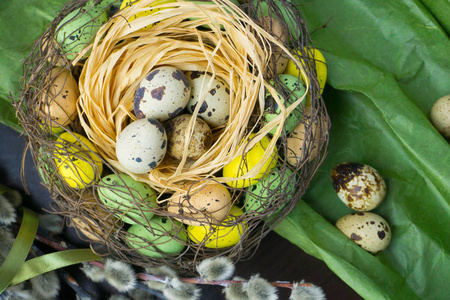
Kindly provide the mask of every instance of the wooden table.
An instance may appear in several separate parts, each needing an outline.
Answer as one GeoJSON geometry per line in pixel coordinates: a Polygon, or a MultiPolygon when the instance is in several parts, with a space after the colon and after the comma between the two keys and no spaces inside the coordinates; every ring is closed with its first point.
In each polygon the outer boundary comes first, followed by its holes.
{"type": "MultiPolygon", "coordinates": [[[[256,253],[251,259],[237,263],[235,275],[246,279],[255,274],[259,274],[264,278],[270,281],[293,281],[298,282],[304,280],[322,287],[328,299],[363,299],[328,268],[325,263],[307,254],[297,247],[272,231],[261,243],[256,253]]],[[[0,124],[0,183],[8,186],[21,192],[24,197],[25,205],[39,213],[44,213],[43,209],[49,210],[52,200],[48,192],[40,183],[40,179],[29,152],[27,152],[24,166],[25,182],[29,195],[25,192],[25,188],[20,175],[22,160],[26,144],[25,138],[11,128],[0,124]]],[[[78,276],[87,289],[95,291],[104,296],[115,292],[105,284],[98,284],[94,285],[83,279],[83,275],[78,273],[78,276]]],[[[202,299],[224,299],[220,287],[210,286],[203,286],[202,291],[202,299]]],[[[77,240],[71,229],[65,229],[64,238],[76,244],[82,245],[81,241],[77,240]]],[[[74,299],[74,295],[68,286],[63,286],[60,299],[74,299]]],[[[280,299],[289,299],[290,289],[279,289],[280,299]]],[[[78,266],[71,268],[71,272],[79,273],[78,266]]]]}

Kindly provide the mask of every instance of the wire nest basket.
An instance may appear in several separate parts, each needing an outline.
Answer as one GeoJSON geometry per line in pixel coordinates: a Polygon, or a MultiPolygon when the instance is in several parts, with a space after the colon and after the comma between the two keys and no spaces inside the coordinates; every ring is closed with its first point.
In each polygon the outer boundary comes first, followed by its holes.
{"type": "Polygon", "coordinates": [[[326,153],[329,124],[316,73],[313,47],[305,24],[289,1],[252,1],[245,3],[227,0],[199,1],[142,0],[137,2],[121,1],[99,1],[70,1],[36,42],[25,63],[22,95],[14,104],[30,145],[31,152],[42,179],[55,201],[55,212],[64,216],[88,240],[104,246],[99,255],[109,255],[138,266],[154,266],[165,264],[182,271],[191,272],[198,261],[208,257],[225,255],[235,261],[250,257],[264,236],[290,212],[302,196],[326,153]],[[297,68],[296,76],[283,73],[289,61],[297,68]]]}

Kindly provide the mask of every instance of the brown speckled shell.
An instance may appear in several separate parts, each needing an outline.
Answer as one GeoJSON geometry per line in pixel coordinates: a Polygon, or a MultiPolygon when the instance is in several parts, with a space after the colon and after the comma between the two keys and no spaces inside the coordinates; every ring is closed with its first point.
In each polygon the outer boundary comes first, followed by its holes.
{"type": "MultiPolygon", "coordinates": [[[[185,137],[188,125],[193,115],[184,114],[167,121],[165,125],[168,138],[168,154],[172,157],[178,160],[182,160],[186,139],[185,137]]],[[[212,133],[210,128],[207,123],[200,118],[196,118],[196,122],[194,126],[194,129],[191,140],[188,147],[187,158],[189,160],[197,160],[211,147],[212,141],[212,133]]]]}
{"type": "Polygon", "coordinates": [[[196,184],[187,192],[176,192],[168,203],[167,207],[169,212],[189,217],[194,219],[179,218],[178,220],[188,225],[192,225],[197,226],[201,225],[218,224],[226,218],[231,210],[232,204],[230,193],[224,185],[216,183],[210,183],[206,184],[201,182],[196,184]]]}
{"type": "Polygon", "coordinates": [[[391,239],[391,230],[385,219],[378,215],[370,212],[358,212],[356,213],[350,214],[343,217],[336,222],[336,227],[350,239],[362,248],[367,251],[375,254],[387,248],[391,239]]]}
{"type": "Polygon", "coordinates": [[[386,185],[384,180],[377,170],[367,165],[358,163],[341,163],[331,170],[331,180],[338,196],[349,208],[359,211],[369,211],[379,206],[383,200],[386,194],[386,185]]]}

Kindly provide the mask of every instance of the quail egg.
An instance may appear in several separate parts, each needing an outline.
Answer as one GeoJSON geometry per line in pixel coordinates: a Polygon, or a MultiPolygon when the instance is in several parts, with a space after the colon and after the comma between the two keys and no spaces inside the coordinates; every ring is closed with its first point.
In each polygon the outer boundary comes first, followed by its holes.
{"type": "Polygon", "coordinates": [[[170,66],[163,66],[152,70],[139,84],[136,91],[134,99],[134,111],[137,118],[152,118],[160,121],[164,121],[174,117],[181,113],[189,101],[190,91],[190,85],[186,76],[182,71],[170,66]]]}
{"type": "Polygon", "coordinates": [[[116,147],[116,155],[118,160],[123,167],[130,172],[137,174],[143,174],[149,172],[157,167],[160,162],[164,159],[167,148],[167,137],[166,132],[162,124],[156,120],[151,118],[146,118],[137,120],[129,124],[120,134],[117,140],[116,147]]]}
{"type": "Polygon", "coordinates": [[[190,83],[191,89],[191,95],[186,109],[191,113],[193,113],[198,103],[202,103],[198,111],[198,115],[212,127],[216,127],[226,125],[228,121],[230,113],[230,90],[229,85],[222,80],[217,78],[212,78],[212,76],[203,72],[194,71],[190,72],[187,72],[186,75],[190,83]],[[207,90],[208,84],[211,82],[209,90],[207,90]]]}
{"type": "Polygon", "coordinates": [[[345,216],[339,219],[336,223],[336,227],[350,239],[362,248],[367,251],[375,254],[387,248],[391,239],[391,230],[385,219],[375,213],[367,212],[357,212],[345,216]]]}
{"type": "Polygon", "coordinates": [[[331,179],[336,192],[341,201],[350,208],[359,211],[369,211],[379,206],[385,197],[386,193],[386,185],[384,180],[377,170],[367,165],[359,163],[342,163],[334,167],[331,173],[331,179]]]}

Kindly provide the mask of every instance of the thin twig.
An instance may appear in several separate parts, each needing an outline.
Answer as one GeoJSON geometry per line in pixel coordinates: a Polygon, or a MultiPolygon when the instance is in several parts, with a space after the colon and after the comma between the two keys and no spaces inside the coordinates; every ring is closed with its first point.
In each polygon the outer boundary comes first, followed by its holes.
{"type": "MultiPolygon", "coordinates": [[[[247,281],[230,280],[210,281],[206,281],[200,277],[196,277],[194,278],[178,278],[183,282],[196,284],[211,285],[228,286],[234,283],[244,283],[247,281]]],[[[35,238],[40,242],[44,243],[53,248],[60,251],[67,250],[69,244],[63,245],[58,241],[49,237],[45,237],[38,233],[35,238]]],[[[164,276],[157,276],[145,273],[137,273],[136,277],[144,281],[152,280],[153,281],[163,282],[167,282],[168,277],[164,276]]],[[[288,288],[292,289],[294,284],[290,282],[284,281],[276,281],[274,282],[269,283],[275,287],[288,288]]],[[[88,263],[100,267],[104,269],[105,263],[98,261],[90,261],[86,263],[88,263]]],[[[313,286],[305,283],[299,285],[306,286],[313,286]]]]}

